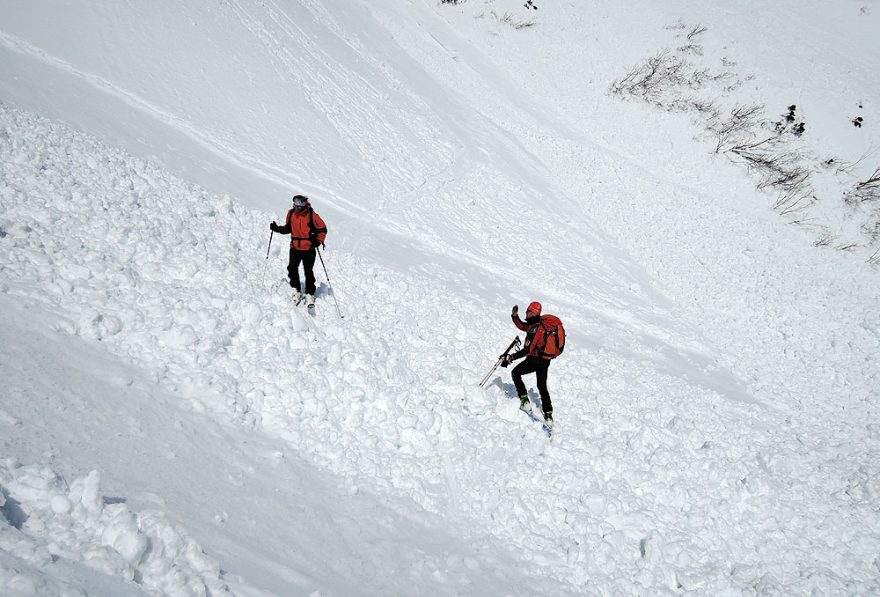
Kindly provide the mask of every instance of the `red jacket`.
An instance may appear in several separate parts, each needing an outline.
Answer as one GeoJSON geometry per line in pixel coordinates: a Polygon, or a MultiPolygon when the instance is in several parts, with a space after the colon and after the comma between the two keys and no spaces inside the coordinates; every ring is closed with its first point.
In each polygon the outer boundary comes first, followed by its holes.
{"type": "Polygon", "coordinates": [[[327,232],[326,224],[320,216],[312,209],[311,205],[307,205],[305,209],[299,212],[294,209],[289,209],[286,219],[285,225],[278,227],[277,231],[282,234],[291,234],[291,248],[301,251],[305,251],[324,243],[327,232]]]}
{"type": "Polygon", "coordinates": [[[542,316],[528,317],[526,321],[521,320],[517,314],[511,316],[513,322],[517,328],[527,333],[523,348],[510,356],[510,361],[516,360],[525,356],[529,356],[549,359],[551,358],[544,355],[544,347],[546,340],[546,331],[544,327],[541,323],[542,316]]]}

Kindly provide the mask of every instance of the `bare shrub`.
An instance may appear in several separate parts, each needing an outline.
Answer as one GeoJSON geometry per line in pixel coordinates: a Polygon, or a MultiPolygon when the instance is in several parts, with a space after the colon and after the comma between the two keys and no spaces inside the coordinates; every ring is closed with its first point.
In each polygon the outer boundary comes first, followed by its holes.
{"type": "MultiPolygon", "coordinates": [[[[758,188],[770,188],[779,192],[774,208],[787,215],[793,215],[809,206],[813,199],[809,170],[801,165],[803,157],[800,153],[786,149],[782,138],[801,133],[787,126],[778,126],[769,136],[761,137],[759,132],[765,119],[763,105],[739,105],[731,109],[727,118],[722,119],[715,102],[683,95],[682,90],[686,88],[696,91],[710,84],[734,78],[730,71],[717,72],[707,68],[697,68],[679,54],[684,51],[692,53],[696,50],[689,46],[683,46],[677,55],[665,49],[632,69],[622,78],[614,81],[610,88],[610,93],[635,97],[669,110],[692,111],[708,116],[705,127],[714,135],[716,153],[725,152],[759,174],[758,188]]],[[[680,22],[667,28],[682,31],[689,42],[705,32],[706,28],[699,25],[689,28],[680,22]]]]}
{"type": "Polygon", "coordinates": [[[536,25],[536,21],[528,19],[519,19],[507,12],[500,16],[493,10],[491,13],[494,18],[500,22],[508,25],[518,30],[532,27],[536,25]]]}
{"type": "MultiPolygon", "coordinates": [[[[709,29],[706,27],[699,24],[691,26],[689,26],[680,18],[677,22],[663,26],[664,29],[670,31],[683,32],[687,31],[684,36],[689,42],[709,29]]],[[[681,37],[682,33],[676,33],[674,37],[681,37]]]]}
{"type": "Polygon", "coordinates": [[[758,141],[751,141],[730,147],[726,152],[740,158],[749,169],[757,173],[760,179],[757,188],[762,189],[770,188],[776,190],[779,194],[773,206],[783,214],[789,215],[809,206],[813,200],[810,182],[810,172],[803,164],[805,157],[799,152],[785,149],[782,134],[780,133],[758,141]]]}
{"type": "Polygon", "coordinates": [[[724,87],[724,92],[729,93],[741,87],[744,83],[752,80],[755,78],[754,75],[748,75],[744,77],[734,77],[731,73],[732,82],[724,87]]]}
{"type": "MultiPolygon", "coordinates": [[[[708,100],[693,100],[680,94],[684,87],[694,91],[700,90],[710,84],[726,81],[735,76],[727,70],[721,72],[708,68],[700,68],[688,59],[687,54],[702,55],[702,47],[695,44],[679,47],[676,52],[665,49],[632,68],[625,76],[612,82],[609,91],[613,94],[633,97],[670,111],[694,111],[705,113],[712,102],[708,100]]],[[[699,26],[691,29],[692,37],[706,30],[699,26]]],[[[684,30],[686,26],[679,24],[671,27],[684,30]]],[[[712,117],[716,117],[715,110],[711,110],[712,117]]]]}
{"type": "Polygon", "coordinates": [[[880,166],[874,170],[874,171],[868,178],[857,183],[852,190],[846,193],[844,198],[847,203],[862,203],[880,200],[880,166]]]}
{"type": "MultiPolygon", "coordinates": [[[[665,27],[677,41],[673,46],[662,50],[629,70],[626,75],[612,82],[608,93],[640,100],[666,110],[691,113],[708,134],[716,154],[722,153],[731,160],[745,165],[754,176],[757,188],[776,193],[772,207],[790,221],[815,233],[815,246],[826,246],[843,251],[880,246],[880,166],[866,177],[857,177],[864,167],[863,161],[876,159],[877,148],[873,148],[854,162],[845,161],[842,156],[825,155],[824,160],[798,142],[807,132],[802,106],[791,104],[778,117],[768,115],[763,105],[736,105],[728,110],[724,97],[755,77],[735,72],[736,61],[722,56],[719,66],[704,59],[701,38],[708,29],[700,25],[691,26],[680,20],[665,27]],[[843,199],[859,213],[860,239],[840,238],[821,222],[830,222],[826,214],[818,214],[822,221],[814,220],[817,212],[811,208],[818,200],[814,192],[813,171],[824,180],[835,176],[843,199]]],[[[880,265],[880,248],[868,260],[880,265]]]]}
{"type": "Polygon", "coordinates": [[[640,65],[632,68],[623,78],[614,81],[611,86],[611,92],[620,95],[628,95],[663,106],[661,98],[669,91],[685,84],[687,80],[686,62],[680,57],[672,55],[667,51],[663,50],[640,65]]]}
{"type": "Polygon", "coordinates": [[[707,27],[698,24],[698,25],[693,26],[687,34],[686,37],[687,40],[692,40],[699,35],[703,34],[708,30],[707,27]]]}
{"type": "Polygon", "coordinates": [[[880,210],[876,210],[873,215],[873,222],[867,223],[863,225],[862,230],[871,240],[873,242],[880,240],[880,210]]]}
{"type": "MultiPolygon", "coordinates": [[[[875,243],[880,239],[880,210],[874,213],[876,218],[872,228],[869,232],[869,235],[875,243]]],[[[880,248],[877,248],[873,254],[867,259],[867,262],[873,265],[880,265],[880,248]]]]}
{"type": "Polygon", "coordinates": [[[708,116],[710,120],[717,119],[720,115],[720,110],[712,100],[704,100],[697,98],[690,98],[688,101],[693,109],[697,112],[708,116]]]}
{"type": "Polygon", "coordinates": [[[698,56],[703,56],[703,47],[699,44],[695,44],[690,43],[677,47],[676,49],[678,52],[686,54],[692,54],[698,56]]]}
{"type": "MultiPolygon", "coordinates": [[[[677,48],[678,52],[694,54],[700,56],[704,55],[702,46],[693,42],[694,39],[708,30],[707,28],[701,25],[694,25],[685,36],[687,43],[677,48]]],[[[682,29],[687,29],[683,25],[682,29]]]]}
{"type": "Polygon", "coordinates": [[[836,174],[850,174],[855,170],[858,165],[874,156],[877,152],[877,148],[871,148],[866,151],[856,160],[851,162],[843,160],[838,161],[838,165],[836,169],[836,174]]]}
{"type": "Polygon", "coordinates": [[[703,68],[705,69],[693,70],[687,82],[689,87],[693,89],[697,89],[702,87],[709,83],[713,83],[723,81],[732,78],[733,74],[727,71],[719,72],[713,72],[707,68],[703,68]]]}
{"type": "Polygon", "coordinates": [[[829,233],[826,233],[817,240],[813,242],[813,246],[818,247],[826,247],[830,246],[835,239],[835,237],[829,233]]]}
{"type": "Polygon", "coordinates": [[[754,130],[760,126],[760,118],[765,107],[761,105],[739,105],[731,109],[729,117],[725,120],[711,119],[707,125],[707,129],[714,134],[716,143],[715,152],[727,151],[742,144],[746,138],[752,137],[754,130]]]}

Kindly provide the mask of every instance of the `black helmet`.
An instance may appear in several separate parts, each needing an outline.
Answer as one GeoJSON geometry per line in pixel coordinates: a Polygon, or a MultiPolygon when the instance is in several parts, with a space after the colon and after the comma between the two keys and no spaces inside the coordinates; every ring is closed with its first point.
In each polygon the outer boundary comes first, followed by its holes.
{"type": "Polygon", "coordinates": [[[293,206],[300,208],[304,207],[308,204],[309,200],[307,196],[301,195],[295,195],[293,198],[293,206]]]}

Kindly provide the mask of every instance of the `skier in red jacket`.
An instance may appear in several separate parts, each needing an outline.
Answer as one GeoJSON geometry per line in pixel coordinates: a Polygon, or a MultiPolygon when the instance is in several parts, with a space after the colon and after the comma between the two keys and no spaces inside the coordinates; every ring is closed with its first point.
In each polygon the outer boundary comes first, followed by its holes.
{"type": "Polygon", "coordinates": [[[531,412],[531,406],[522,376],[526,374],[535,373],[545,421],[548,427],[552,426],[552,405],[547,386],[547,373],[551,360],[560,354],[564,346],[565,336],[561,321],[553,315],[541,315],[542,305],[536,301],[528,305],[525,322],[518,317],[518,305],[513,307],[511,317],[517,328],[527,333],[523,348],[517,352],[506,356],[501,366],[505,367],[515,360],[525,357],[524,361],[515,367],[511,372],[512,378],[521,402],[521,407],[524,411],[531,412]]]}
{"type": "Polygon", "coordinates": [[[311,207],[308,197],[296,194],[293,198],[293,207],[287,213],[285,225],[279,226],[274,220],[270,225],[271,231],[283,234],[291,234],[291,240],[288,269],[290,284],[293,290],[293,299],[297,304],[305,297],[308,307],[314,306],[314,296],[316,289],[314,270],[317,249],[323,245],[328,231],[325,222],[311,207]],[[302,263],[305,276],[305,293],[301,292],[299,273],[299,263],[302,263]]]}

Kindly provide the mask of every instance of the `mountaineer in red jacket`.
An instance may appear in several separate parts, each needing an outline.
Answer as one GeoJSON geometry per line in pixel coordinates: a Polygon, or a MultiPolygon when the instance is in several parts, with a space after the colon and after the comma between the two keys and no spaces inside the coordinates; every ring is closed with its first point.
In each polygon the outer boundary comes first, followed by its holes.
{"type": "Polygon", "coordinates": [[[530,413],[531,406],[522,376],[526,374],[535,373],[545,421],[548,427],[552,426],[552,404],[547,388],[547,373],[551,360],[563,352],[565,340],[565,333],[561,321],[553,315],[541,315],[542,305],[536,301],[528,305],[525,322],[519,318],[517,304],[512,308],[511,317],[517,328],[527,333],[523,348],[519,351],[506,356],[501,366],[505,367],[515,360],[525,357],[524,361],[515,367],[511,372],[512,378],[521,402],[521,409],[530,413]]]}
{"type": "Polygon", "coordinates": [[[310,307],[314,304],[314,296],[316,288],[314,270],[314,265],[318,248],[323,246],[327,231],[326,223],[311,207],[308,197],[296,194],[293,198],[293,207],[287,213],[285,225],[279,226],[274,220],[270,225],[271,231],[283,234],[291,234],[291,240],[288,270],[290,284],[293,289],[293,300],[298,303],[305,298],[307,303],[310,307]],[[302,262],[305,278],[305,293],[301,292],[299,273],[299,266],[302,262]]]}

